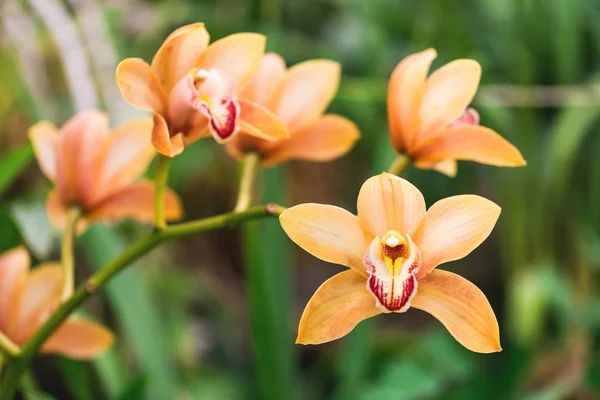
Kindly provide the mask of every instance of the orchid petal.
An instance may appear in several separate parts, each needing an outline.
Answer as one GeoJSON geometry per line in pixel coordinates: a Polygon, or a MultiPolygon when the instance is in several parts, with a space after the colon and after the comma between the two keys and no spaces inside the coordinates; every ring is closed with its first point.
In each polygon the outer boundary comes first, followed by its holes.
{"type": "Polygon", "coordinates": [[[300,321],[296,343],[303,344],[320,344],[334,340],[347,335],[360,321],[382,313],[376,308],[374,299],[367,291],[365,277],[349,270],[337,274],[322,284],[307,304],[300,321]]]}
{"type": "Polygon", "coordinates": [[[245,100],[239,100],[240,108],[240,114],[239,119],[240,131],[252,136],[271,141],[275,140],[288,138],[289,136],[286,126],[280,118],[266,108],[256,103],[245,100]]]}
{"type": "Polygon", "coordinates": [[[113,345],[114,341],[114,337],[111,331],[95,322],[70,318],[64,322],[48,340],[42,348],[42,352],[47,353],[60,354],[73,359],[80,360],[89,360],[101,355],[113,345]]]}
{"type": "Polygon", "coordinates": [[[274,53],[266,53],[263,57],[256,73],[249,84],[239,94],[240,98],[244,99],[251,102],[256,103],[270,110],[274,110],[280,89],[283,82],[286,70],[285,62],[282,57],[274,53]]]}
{"type": "Polygon", "coordinates": [[[408,181],[388,173],[384,173],[370,178],[363,184],[358,197],[358,217],[376,235],[382,237],[390,230],[411,234],[425,214],[425,201],[420,191],[408,181]]]}
{"type": "Polygon", "coordinates": [[[10,325],[14,317],[15,305],[25,283],[30,263],[30,258],[28,253],[25,248],[22,246],[10,250],[0,255],[0,331],[7,332],[10,325]]]}
{"type": "Polygon", "coordinates": [[[56,178],[56,154],[57,150],[56,148],[59,138],[60,131],[51,123],[46,121],[43,121],[36,124],[29,129],[28,134],[32,144],[35,155],[41,170],[47,178],[54,182],[56,178]]]}
{"type": "Polygon", "coordinates": [[[144,60],[137,58],[129,58],[124,60],[117,66],[116,75],[116,81],[123,97],[132,105],[141,109],[158,113],[165,113],[166,96],[160,83],[149,65],[144,60]]]}
{"type": "Polygon", "coordinates": [[[363,257],[366,250],[369,246],[373,236],[366,232],[357,217],[345,210],[334,206],[311,203],[298,205],[290,208],[283,212],[279,218],[282,227],[292,241],[314,256],[325,261],[346,266],[353,269],[363,276],[367,276],[366,270],[363,264],[363,257]]]}
{"type": "Polygon", "coordinates": [[[440,270],[435,270],[419,282],[419,289],[412,302],[412,307],[428,312],[440,321],[458,342],[470,350],[479,353],[489,353],[501,351],[499,335],[499,326],[493,311],[485,295],[471,282],[455,274],[440,270]]]}
{"type": "Polygon", "coordinates": [[[501,211],[500,207],[493,202],[482,197],[474,195],[461,195],[451,197],[438,201],[429,209],[412,237],[421,253],[422,259],[422,265],[417,276],[418,280],[426,275],[439,264],[464,258],[476,248],[489,236],[497,221],[501,211]]]}
{"type": "Polygon", "coordinates": [[[172,137],[170,135],[169,129],[165,120],[160,114],[154,114],[153,118],[152,143],[156,151],[161,154],[169,157],[173,157],[183,152],[184,148],[183,133],[178,133],[172,137]]]}

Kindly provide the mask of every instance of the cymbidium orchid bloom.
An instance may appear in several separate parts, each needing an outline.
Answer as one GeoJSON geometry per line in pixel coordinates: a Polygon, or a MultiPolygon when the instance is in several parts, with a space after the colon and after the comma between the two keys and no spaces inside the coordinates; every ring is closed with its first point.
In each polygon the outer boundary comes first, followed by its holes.
{"type": "MultiPolygon", "coordinates": [[[[107,116],[99,111],[90,110],[81,112],[72,118],[59,130],[52,124],[45,121],[30,127],[29,135],[41,170],[57,186],[47,197],[47,212],[52,222],[59,227],[64,226],[69,207],[77,207],[81,210],[80,231],[87,223],[99,220],[117,220],[125,218],[133,218],[143,222],[151,222],[154,216],[154,205],[155,185],[149,181],[135,179],[145,171],[155,154],[150,138],[153,123],[149,120],[140,120],[127,123],[110,132],[107,116]]],[[[166,190],[164,197],[166,217],[171,220],[179,219],[183,214],[177,195],[170,190],[166,190]]]]}
{"type": "Polygon", "coordinates": [[[477,90],[481,74],[481,66],[475,60],[461,59],[450,62],[427,76],[431,64],[437,55],[433,48],[408,56],[397,65],[390,78],[388,90],[388,113],[391,144],[398,153],[409,156],[418,168],[435,169],[450,176],[455,176],[457,167],[456,160],[468,160],[491,165],[513,167],[527,165],[521,153],[511,144],[491,129],[479,125],[479,114],[469,106],[477,90]]]}
{"type": "MultiPolygon", "coordinates": [[[[43,264],[30,271],[29,267],[30,261],[27,251],[23,247],[18,247],[0,255],[0,332],[17,346],[22,346],[42,325],[60,304],[61,300],[63,277],[63,272],[60,264],[43,264]]],[[[92,321],[71,317],[51,336],[41,349],[42,353],[49,353],[60,354],[71,358],[85,360],[95,358],[103,353],[112,346],[114,340],[113,335],[109,330],[92,321]]]]}
{"type": "Polygon", "coordinates": [[[154,57],[150,66],[140,58],[128,58],[120,63],[116,72],[117,83],[125,99],[135,107],[154,112],[154,123],[152,142],[159,153],[172,157],[182,152],[185,145],[204,137],[212,135],[219,143],[229,140],[240,130],[267,140],[271,140],[288,137],[285,127],[279,118],[259,105],[239,99],[237,94],[250,80],[256,71],[264,54],[265,36],[254,33],[241,33],[228,36],[209,45],[209,35],[203,23],[196,23],[179,28],[169,35],[154,57]],[[250,124],[246,118],[248,113],[257,116],[250,124]]]}
{"type": "Polygon", "coordinates": [[[461,344],[472,351],[484,353],[500,351],[498,324],[491,306],[483,293],[469,281],[453,273],[436,269],[439,264],[463,258],[482,243],[491,232],[500,214],[500,208],[491,201],[475,195],[461,195],[444,199],[436,203],[426,211],[424,199],[419,190],[407,181],[390,174],[385,173],[367,180],[361,189],[358,199],[358,216],[331,205],[303,204],[288,209],[280,215],[281,225],[291,239],[311,254],[325,261],[344,265],[351,268],[334,276],[321,285],[306,307],[300,321],[297,344],[318,344],[334,340],[347,334],[362,320],[383,313],[402,313],[413,307],[428,312],[438,319],[461,344]]]}
{"type": "Polygon", "coordinates": [[[359,132],[355,124],[342,116],[323,113],[338,90],[341,70],[339,63],[329,60],[313,60],[302,62],[286,70],[285,60],[275,53],[267,53],[263,58],[258,71],[249,85],[239,94],[244,101],[241,106],[242,115],[246,116],[251,124],[257,125],[261,124],[262,115],[245,108],[247,103],[258,104],[274,113],[285,122],[290,138],[274,141],[267,141],[243,132],[226,145],[228,152],[238,158],[242,158],[245,153],[256,152],[260,155],[262,166],[271,166],[293,158],[315,161],[328,161],[341,156],[350,150],[359,137],[359,132]]]}

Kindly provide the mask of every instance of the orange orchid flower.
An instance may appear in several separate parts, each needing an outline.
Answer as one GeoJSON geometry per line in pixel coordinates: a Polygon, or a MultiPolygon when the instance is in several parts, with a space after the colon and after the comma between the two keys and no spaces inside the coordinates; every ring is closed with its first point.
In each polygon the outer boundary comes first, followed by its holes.
{"type": "Polygon", "coordinates": [[[306,306],[300,322],[297,344],[318,344],[334,340],[348,334],[360,321],[381,313],[404,312],[413,307],[430,313],[444,325],[457,341],[470,350],[483,353],[501,351],[498,324],[491,306],[483,293],[472,283],[453,273],[435,269],[439,264],[463,258],[482,243],[491,232],[500,214],[500,208],[494,203],[476,195],[464,195],[447,198],[436,203],[426,211],[424,199],[419,190],[407,181],[390,174],[384,173],[367,180],[361,189],[358,199],[358,217],[336,206],[316,204],[303,204],[290,208],[281,214],[280,221],[283,228],[292,240],[311,254],[325,261],[347,266],[351,269],[340,273],[323,283],[306,306]]]}
{"type": "Polygon", "coordinates": [[[391,75],[388,90],[388,113],[391,144],[399,154],[406,154],[412,159],[417,167],[425,169],[435,169],[449,176],[455,176],[457,167],[456,160],[468,160],[491,165],[516,167],[527,165],[521,153],[511,144],[491,129],[479,125],[479,115],[474,109],[468,108],[477,90],[481,74],[481,66],[475,60],[461,59],[450,62],[427,76],[431,64],[438,54],[433,48],[408,56],[399,63],[391,75]]]}
{"type": "Polygon", "coordinates": [[[239,134],[226,147],[229,153],[235,157],[240,158],[247,152],[256,152],[260,155],[262,166],[271,166],[290,159],[301,159],[315,161],[328,161],[341,156],[350,150],[360,135],[356,125],[346,118],[332,114],[322,115],[338,90],[341,70],[339,63],[329,60],[311,60],[300,63],[286,70],[285,61],[276,53],[267,53],[263,58],[259,68],[251,83],[239,95],[245,100],[241,107],[241,116],[255,126],[262,126],[262,115],[245,106],[249,103],[258,104],[276,114],[286,125],[290,138],[285,140],[267,141],[257,135],[239,134]]]}
{"type": "Polygon", "coordinates": [[[152,142],[159,153],[172,157],[182,152],[185,145],[212,134],[219,143],[229,140],[240,130],[270,140],[287,137],[285,126],[276,116],[261,106],[239,99],[237,94],[250,80],[256,71],[264,52],[266,37],[255,33],[241,33],[228,36],[209,45],[209,35],[203,23],[196,23],[179,28],[169,35],[154,57],[150,66],[140,58],[128,58],[120,63],[116,72],[116,80],[124,98],[134,106],[154,113],[154,127],[152,135],[152,142]],[[245,120],[244,115],[240,115],[242,106],[253,114],[259,116],[254,125],[245,120]]]}
{"type": "MultiPolygon", "coordinates": [[[[30,261],[27,251],[22,247],[18,247],[0,255],[0,333],[17,346],[22,346],[41,326],[60,304],[62,291],[63,277],[63,272],[60,264],[44,264],[32,270],[29,269],[30,261]]],[[[88,360],[99,356],[111,347],[114,341],[113,334],[107,329],[92,321],[71,317],[49,338],[42,348],[43,353],[59,354],[75,359],[88,360]]]]}
{"type": "MultiPolygon", "coordinates": [[[[133,181],[146,170],[155,153],[149,140],[152,128],[152,122],[148,120],[139,120],[124,124],[111,133],[107,116],[99,111],[90,110],[81,112],[72,118],[59,130],[49,122],[40,122],[30,128],[29,134],[41,170],[57,186],[47,197],[47,209],[51,221],[59,227],[64,227],[69,207],[76,206],[82,210],[80,229],[84,228],[87,223],[102,219],[115,220],[129,217],[144,222],[151,222],[154,216],[154,184],[149,181],[133,181]]],[[[173,220],[181,218],[182,210],[179,199],[174,192],[167,190],[165,194],[165,213],[168,219],[173,220]]]]}

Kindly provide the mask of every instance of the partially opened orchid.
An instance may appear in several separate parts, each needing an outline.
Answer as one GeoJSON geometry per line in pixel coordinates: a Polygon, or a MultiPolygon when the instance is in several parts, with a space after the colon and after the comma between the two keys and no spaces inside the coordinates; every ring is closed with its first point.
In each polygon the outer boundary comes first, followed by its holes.
{"type": "MultiPolygon", "coordinates": [[[[117,220],[125,218],[133,218],[143,222],[151,222],[154,215],[154,205],[153,200],[155,189],[153,182],[142,180],[135,181],[147,168],[155,153],[150,142],[152,122],[148,120],[132,121],[110,132],[107,116],[100,112],[91,110],[82,112],[73,117],[59,130],[51,123],[44,121],[31,127],[29,133],[38,162],[42,171],[57,187],[48,195],[47,204],[48,215],[55,225],[62,227],[65,223],[69,208],[76,207],[81,211],[80,229],[84,228],[85,224],[97,220],[117,220]]],[[[164,195],[166,215],[169,220],[176,220],[182,216],[180,201],[174,192],[167,190],[164,195]]]]}
{"type": "MultiPolygon", "coordinates": [[[[17,347],[22,346],[38,329],[60,304],[63,278],[63,272],[59,264],[43,264],[32,270],[29,269],[30,260],[25,248],[19,247],[0,255],[0,333],[17,347]]],[[[64,322],[61,326],[48,340],[40,350],[44,353],[60,354],[75,359],[92,359],[100,355],[112,346],[114,340],[113,335],[109,330],[92,321],[71,317],[64,322]]]]}
{"type": "Polygon", "coordinates": [[[116,72],[117,83],[125,99],[135,107],[154,112],[154,123],[152,142],[159,153],[172,157],[182,152],[185,145],[203,137],[211,135],[220,143],[230,140],[239,130],[269,140],[288,137],[285,127],[279,118],[259,105],[239,99],[237,94],[250,80],[259,66],[266,40],[263,35],[252,33],[238,33],[216,41],[209,46],[209,35],[203,23],[196,23],[179,28],[169,35],[156,54],[150,66],[140,58],[128,58],[120,63],[116,72]],[[245,118],[248,113],[257,116],[250,122],[245,118]]]}
{"type": "Polygon", "coordinates": [[[427,169],[435,169],[450,176],[455,176],[457,167],[456,160],[468,160],[491,165],[513,167],[526,165],[520,152],[511,144],[491,129],[479,125],[479,115],[474,109],[469,107],[477,90],[481,74],[481,66],[475,60],[461,59],[450,62],[427,76],[431,64],[437,55],[433,48],[408,56],[397,65],[390,78],[388,90],[388,113],[391,144],[398,153],[409,156],[417,167],[427,169]]]}
{"type": "Polygon", "coordinates": [[[345,117],[333,114],[323,114],[338,90],[341,70],[339,63],[329,60],[311,60],[300,63],[286,70],[285,61],[276,53],[267,53],[263,58],[258,71],[249,85],[239,94],[244,101],[241,105],[241,112],[251,124],[258,126],[264,125],[261,121],[264,115],[254,112],[252,108],[247,108],[247,104],[258,104],[276,114],[286,125],[290,138],[274,141],[261,140],[259,135],[250,135],[244,130],[226,145],[229,153],[238,158],[249,152],[258,152],[262,166],[271,166],[290,159],[301,159],[315,161],[328,161],[341,156],[350,150],[360,135],[356,125],[345,117]]]}
{"type": "Polygon", "coordinates": [[[339,273],[325,282],[317,291],[307,305],[300,322],[297,342],[303,344],[318,344],[334,340],[348,334],[360,321],[381,313],[402,313],[413,307],[428,312],[438,319],[461,344],[472,351],[484,353],[500,351],[498,324],[493,311],[484,294],[472,283],[453,273],[436,269],[439,264],[463,258],[480,245],[490,234],[500,214],[500,208],[494,203],[476,195],[460,195],[441,200],[426,211],[424,199],[419,190],[407,181],[387,173],[367,179],[362,187],[358,199],[358,217],[336,206],[316,204],[302,204],[286,210],[280,217],[282,227],[293,241],[310,253],[323,260],[347,266],[349,270],[339,273]]]}

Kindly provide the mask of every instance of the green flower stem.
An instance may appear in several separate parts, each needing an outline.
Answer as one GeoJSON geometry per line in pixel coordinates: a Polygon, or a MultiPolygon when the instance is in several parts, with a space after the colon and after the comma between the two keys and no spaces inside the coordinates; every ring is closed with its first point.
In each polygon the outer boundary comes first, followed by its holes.
{"type": "Polygon", "coordinates": [[[81,212],[78,208],[74,207],[69,210],[62,238],[61,247],[61,263],[62,263],[64,279],[62,295],[62,301],[66,300],[73,294],[75,273],[74,262],[74,237],[78,220],[80,219],[81,212]]]}
{"type": "Polygon", "coordinates": [[[20,353],[19,347],[0,331],[0,364],[4,360],[3,357],[7,357],[10,358],[15,357],[20,353]]]}
{"type": "Polygon", "coordinates": [[[268,204],[250,208],[242,212],[232,212],[168,227],[161,231],[157,230],[145,236],[133,244],[120,255],[101,269],[80,286],[68,300],[64,302],[23,347],[19,355],[15,355],[8,367],[0,388],[0,400],[12,400],[20,377],[27,368],[33,357],[48,338],[82,303],[104,286],[114,277],[132,263],[160,244],[174,239],[227,227],[247,221],[260,219],[280,215],[286,208],[275,204],[268,204]]]}
{"type": "Polygon", "coordinates": [[[166,228],[166,224],[164,206],[164,193],[167,183],[170,165],[172,160],[171,158],[163,155],[158,155],[158,162],[155,180],[155,197],[154,202],[155,214],[155,221],[154,225],[157,230],[163,230],[166,228]]]}
{"type": "Polygon", "coordinates": [[[260,161],[260,156],[256,153],[252,152],[246,154],[243,161],[242,170],[240,180],[240,186],[237,200],[234,211],[238,212],[246,210],[251,206],[252,202],[253,189],[258,165],[260,161]]]}
{"type": "Polygon", "coordinates": [[[411,159],[406,155],[401,154],[393,161],[388,170],[388,173],[393,174],[397,176],[401,176],[411,164],[411,159]]]}

